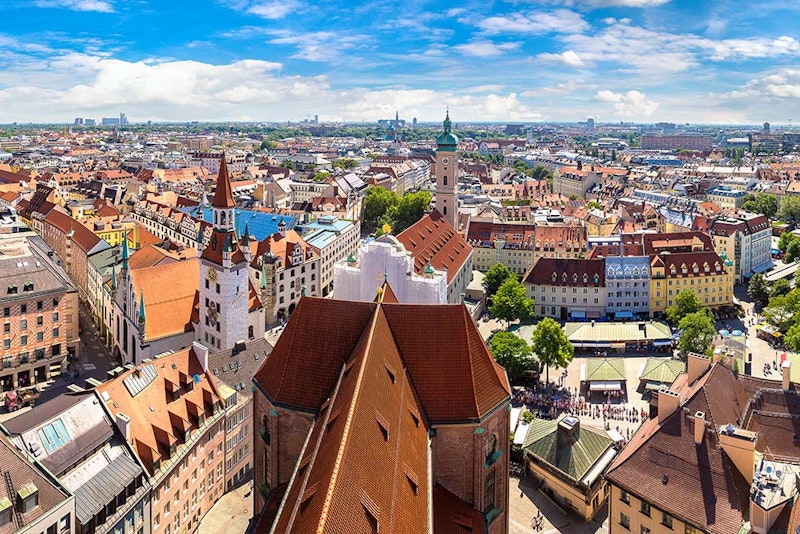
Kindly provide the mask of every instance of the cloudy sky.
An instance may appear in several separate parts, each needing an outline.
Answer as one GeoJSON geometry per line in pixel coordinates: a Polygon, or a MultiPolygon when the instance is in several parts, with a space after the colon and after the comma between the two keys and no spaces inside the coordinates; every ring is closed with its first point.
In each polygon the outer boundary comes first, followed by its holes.
{"type": "Polygon", "coordinates": [[[471,0],[456,2],[416,0],[37,0],[1,0],[0,7],[0,121],[71,122],[74,117],[99,118],[125,112],[132,122],[174,120],[299,120],[319,115],[320,120],[370,121],[393,116],[397,109],[403,118],[439,122],[448,106],[455,121],[578,121],[592,116],[598,121],[722,123],[800,123],[800,3],[796,0],[764,0],[752,3],[727,0],[471,0]]]}

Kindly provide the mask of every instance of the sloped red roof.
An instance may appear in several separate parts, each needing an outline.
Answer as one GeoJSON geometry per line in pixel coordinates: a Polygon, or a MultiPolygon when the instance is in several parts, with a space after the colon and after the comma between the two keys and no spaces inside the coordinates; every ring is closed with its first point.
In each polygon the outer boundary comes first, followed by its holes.
{"type": "Polygon", "coordinates": [[[230,178],[227,167],[227,163],[225,154],[221,154],[220,166],[216,186],[215,194],[212,203],[212,207],[223,208],[231,208],[235,207],[235,203],[233,199],[232,191],[232,187],[230,182],[230,178]]]}
{"type": "Polygon", "coordinates": [[[448,283],[453,279],[471,255],[473,249],[465,240],[438,211],[434,211],[422,217],[419,221],[396,236],[414,258],[414,269],[417,274],[423,274],[425,268],[429,263],[437,270],[447,270],[448,283]]]}

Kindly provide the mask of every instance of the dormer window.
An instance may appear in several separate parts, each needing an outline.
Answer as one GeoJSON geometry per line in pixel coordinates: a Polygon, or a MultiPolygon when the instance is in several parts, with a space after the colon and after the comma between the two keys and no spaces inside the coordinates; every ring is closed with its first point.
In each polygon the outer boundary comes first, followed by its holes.
{"type": "Polygon", "coordinates": [[[683,275],[689,274],[688,273],[688,267],[684,264],[682,264],[682,266],[681,270],[683,275]]]}
{"type": "Polygon", "coordinates": [[[588,283],[588,275],[585,273],[584,272],[583,278],[583,282],[584,284],[588,283]]]}
{"type": "Polygon", "coordinates": [[[24,285],[24,290],[25,292],[29,292],[34,290],[34,284],[31,282],[30,281],[26,281],[24,285]]]}
{"type": "Polygon", "coordinates": [[[676,269],[674,265],[671,265],[670,270],[671,275],[676,275],[676,269]]]}
{"type": "Polygon", "coordinates": [[[577,274],[573,274],[572,280],[573,284],[576,284],[578,280],[578,276],[577,274]]]}
{"type": "Polygon", "coordinates": [[[9,286],[8,284],[7,293],[10,294],[17,294],[17,286],[14,284],[10,284],[9,286]]]}
{"type": "Polygon", "coordinates": [[[599,284],[599,277],[596,273],[594,277],[594,282],[595,284],[599,284]]]}
{"type": "Polygon", "coordinates": [[[698,274],[699,272],[699,267],[696,263],[694,264],[693,265],[693,272],[694,274],[698,274]]]}
{"type": "Polygon", "coordinates": [[[718,273],[721,269],[721,267],[720,265],[717,261],[715,264],[715,269],[718,273]]]}
{"type": "Polygon", "coordinates": [[[39,505],[38,489],[34,483],[28,483],[17,491],[18,500],[22,513],[27,513],[31,511],[39,505]]]}
{"type": "Polygon", "coordinates": [[[710,267],[707,262],[704,265],[704,269],[705,273],[709,273],[710,271],[710,267]]]}
{"type": "Polygon", "coordinates": [[[557,276],[556,273],[553,273],[552,277],[552,281],[554,284],[557,280],[557,276]]]}
{"type": "Polygon", "coordinates": [[[563,283],[566,283],[567,281],[567,277],[566,273],[563,273],[562,275],[562,279],[563,283]]]}

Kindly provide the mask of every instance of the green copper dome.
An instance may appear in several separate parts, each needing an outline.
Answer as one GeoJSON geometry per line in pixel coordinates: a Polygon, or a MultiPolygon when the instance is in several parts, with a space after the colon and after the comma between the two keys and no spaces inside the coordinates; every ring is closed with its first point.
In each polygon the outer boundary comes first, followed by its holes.
{"type": "Polygon", "coordinates": [[[434,269],[430,263],[428,263],[424,270],[424,274],[428,275],[432,275],[435,274],[435,270],[434,269]]]}
{"type": "Polygon", "coordinates": [[[455,151],[458,141],[458,137],[451,133],[452,124],[449,115],[449,110],[443,123],[444,130],[442,134],[437,137],[436,141],[439,150],[446,150],[455,151]]]}

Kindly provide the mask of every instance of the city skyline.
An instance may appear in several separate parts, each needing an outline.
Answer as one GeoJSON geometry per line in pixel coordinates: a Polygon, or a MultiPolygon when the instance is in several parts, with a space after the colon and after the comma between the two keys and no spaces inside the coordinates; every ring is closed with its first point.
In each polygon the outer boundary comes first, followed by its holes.
{"type": "Polygon", "coordinates": [[[352,4],[332,1],[314,5],[303,0],[214,0],[195,3],[105,0],[36,0],[27,4],[16,0],[0,6],[4,19],[12,21],[0,34],[3,62],[0,72],[0,122],[71,122],[75,116],[99,118],[123,111],[133,121],[274,121],[312,119],[355,122],[391,118],[399,108],[404,118],[438,122],[447,105],[458,122],[575,122],[591,116],[601,123],[661,121],[724,124],[789,124],[800,115],[800,70],[792,64],[800,51],[793,24],[800,6],[777,2],[733,6],[725,1],[643,0],[555,0],[464,3],[456,7],[439,2],[414,1],[400,5],[379,0],[352,4]]]}

